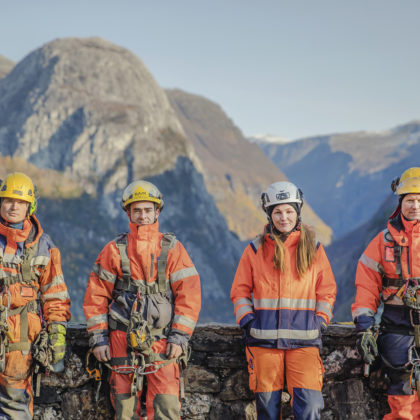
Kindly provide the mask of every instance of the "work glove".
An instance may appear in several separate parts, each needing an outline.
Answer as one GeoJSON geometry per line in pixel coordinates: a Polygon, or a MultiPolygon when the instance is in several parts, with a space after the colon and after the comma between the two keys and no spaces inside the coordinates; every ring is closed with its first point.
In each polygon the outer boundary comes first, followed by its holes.
{"type": "Polygon", "coordinates": [[[373,362],[378,355],[378,349],[375,337],[371,329],[369,329],[363,332],[359,332],[356,341],[357,348],[365,363],[370,364],[373,362]]]}
{"type": "Polygon", "coordinates": [[[317,315],[316,317],[320,328],[321,333],[323,333],[327,331],[327,324],[325,320],[322,316],[317,315]]]}
{"type": "Polygon", "coordinates": [[[51,365],[55,365],[60,362],[64,358],[65,354],[66,344],[66,328],[64,325],[57,323],[53,323],[48,325],[47,329],[48,331],[48,338],[51,355],[50,361],[51,365]]]}

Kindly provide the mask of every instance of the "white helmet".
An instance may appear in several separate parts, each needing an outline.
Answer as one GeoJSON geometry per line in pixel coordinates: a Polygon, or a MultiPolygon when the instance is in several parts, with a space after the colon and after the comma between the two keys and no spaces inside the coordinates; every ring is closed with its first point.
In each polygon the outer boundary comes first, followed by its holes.
{"type": "Polygon", "coordinates": [[[302,191],[293,184],[293,183],[285,181],[279,181],[281,182],[276,182],[270,185],[265,192],[262,193],[261,198],[261,203],[263,210],[267,213],[268,209],[279,204],[286,204],[297,203],[294,205],[298,207],[299,213],[303,203],[302,197],[303,197],[302,191]]]}

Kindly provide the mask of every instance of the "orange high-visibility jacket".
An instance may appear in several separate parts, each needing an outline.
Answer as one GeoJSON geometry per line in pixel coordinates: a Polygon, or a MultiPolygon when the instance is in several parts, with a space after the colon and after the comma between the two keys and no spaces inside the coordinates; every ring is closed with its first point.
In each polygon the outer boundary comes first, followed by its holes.
{"type": "Polygon", "coordinates": [[[367,329],[375,323],[374,316],[381,301],[381,293],[385,304],[382,316],[382,324],[390,331],[395,330],[402,334],[404,330],[413,328],[410,318],[410,310],[404,303],[401,297],[396,294],[406,283],[409,278],[420,284],[420,223],[416,221],[408,221],[399,214],[388,222],[386,229],[378,234],[369,244],[359,260],[356,273],[356,286],[357,290],[355,301],[352,306],[352,315],[359,330],[367,329]],[[398,267],[398,259],[401,263],[400,271],[398,267]]]}
{"type": "MultiPolygon", "coordinates": [[[[169,295],[154,301],[147,301],[144,317],[153,328],[164,328],[169,325],[168,341],[182,345],[190,338],[197,322],[201,306],[201,293],[199,276],[188,254],[180,242],[176,241],[168,254],[166,270],[166,277],[170,283],[169,295]]],[[[99,255],[90,276],[83,306],[88,329],[91,335],[91,347],[108,344],[109,316],[112,321],[128,326],[131,310],[136,294],[129,291],[117,293],[113,286],[123,277],[120,254],[115,239],[106,245],[99,255]]],[[[131,270],[131,280],[133,284],[152,284],[157,281],[158,267],[158,262],[161,252],[161,243],[163,235],[158,229],[158,221],[150,225],[141,225],[130,223],[127,251],[131,270]]]]}
{"type": "Polygon", "coordinates": [[[247,246],[239,263],[231,290],[231,299],[233,303],[237,322],[242,327],[246,326],[247,334],[247,344],[251,345],[284,349],[321,345],[320,322],[319,316],[327,325],[331,318],[336,295],[336,283],[328,260],[323,247],[319,245],[313,263],[303,277],[299,278],[296,266],[296,251],[301,231],[293,231],[284,242],[285,254],[285,268],[283,273],[273,267],[273,258],[276,244],[269,234],[265,234],[264,253],[262,247],[260,237],[247,246]]]}
{"type": "Polygon", "coordinates": [[[49,323],[54,322],[66,322],[70,317],[70,300],[62,272],[60,252],[54,245],[49,236],[43,232],[41,225],[34,215],[30,219],[24,221],[23,229],[16,229],[0,224],[0,233],[2,237],[0,251],[0,268],[2,278],[1,282],[3,286],[1,295],[2,303],[7,306],[10,302],[8,321],[9,330],[14,338],[10,343],[16,343],[27,334],[28,341],[32,343],[42,329],[37,305],[28,306],[28,332],[21,331],[21,314],[13,314],[13,310],[29,304],[37,299],[39,294],[44,319],[49,323]],[[31,261],[30,283],[24,283],[21,276],[22,258],[23,248],[27,248],[37,247],[31,261]]]}

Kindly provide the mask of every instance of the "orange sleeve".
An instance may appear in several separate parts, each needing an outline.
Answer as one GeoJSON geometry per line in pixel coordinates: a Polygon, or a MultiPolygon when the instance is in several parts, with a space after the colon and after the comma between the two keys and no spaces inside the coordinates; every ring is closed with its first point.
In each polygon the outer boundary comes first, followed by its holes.
{"type": "Polygon", "coordinates": [[[172,323],[171,330],[168,336],[168,341],[178,343],[176,337],[177,335],[181,342],[186,342],[181,338],[190,339],[198,319],[201,307],[201,288],[199,275],[192,261],[184,247],[180,242],[176,242],[175,246],[168,252],[167,275],[169,279],[174,297],[174,318],[172,323]]]}
{"type": "Polygon", "coordinates": [[[382,250],[384,247],[382,231],[371,241],[363,253],[359,260],[357,268],[355,281],[356,289],[356,296],[355,301],[351,307],[353,319],[364,316],[373,318],[380,303],[380,295],[382,288],[383,261],[382,254],[382,250]]]}
{"type": "Polygon", "coordinates": [[[48,323],[55,322],[65,322],[69,320],[71,316],[70,311],[70,299],[63,275],[61,264],[61,257],[59,249],[55,247],[49,249],[50,257],[49,261],[42,272],[40,278],[41,302],[45,319],[48,323]]]}
{"type": "Polygon", "coordinates": [[[87,329],[96,339],[92,342],[96,345],[107,344],[108,328],[108,306],[112,298],[112,293],[117,277],[122,276],[120,265],[120,255],[113,240],[106,245],[97,258],[90,275],[84,299],[83,308],[87,323],[87,329]]]}
{"type": "Polygon", "coordinates": [[[316,315],[321,316],[326,322],[326,326],[330,322],[333,316],[333,309],[336,298],[337,288],[334,276],[328,258],[322,245],[319,245],[315,259],[315,264],[317,268],[316,295],[316,315]]]}
{"type": "Polygon", "coordinates": [[[255,252],[250,244],[245,249],[238,265],[235,275],[231,290],[231,299],[234,305],[234,311],[237,323],[242,327],[254,318],[254,313],[252,299],[251,295],[254,287],[253,278],[252,259],[255,252]]]}

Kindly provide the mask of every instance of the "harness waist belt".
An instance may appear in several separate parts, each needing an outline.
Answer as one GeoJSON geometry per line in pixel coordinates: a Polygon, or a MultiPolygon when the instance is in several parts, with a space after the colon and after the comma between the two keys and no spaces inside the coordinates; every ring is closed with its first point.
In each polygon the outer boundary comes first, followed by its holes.
{"type": "Polygon", "coordinates": [[[401,287],[405,284],[405,280],[404,280],[400,278],[393,278],[383,277],[382,281],[383,287],[383,288],[394,287],[400,288],[401,287]]]}
{"type": "Polygon", "coordinates": [[[387,326],[383,326],[382,324],[381,328],[381,332],[382,331],[385,333],[389,333],[401,335],[407,335],[414,336],[414,328],[405,327],[401,327],[391,326],[393,327],[387,326]]]}
{"type": "MultiPolygon", "coordinates": [[[[112,318],[109,318],[108,323],[108,325],[109,329],[113,330],[117,330],[125,332],[127,332],[128,328],[128,326],[112,318]]],[[[165,336],[169,330],[169,324],[168,326],[164,328],[160,328],[152,329],[150,331],[150,335],[153,336],[165,336]]]]}

